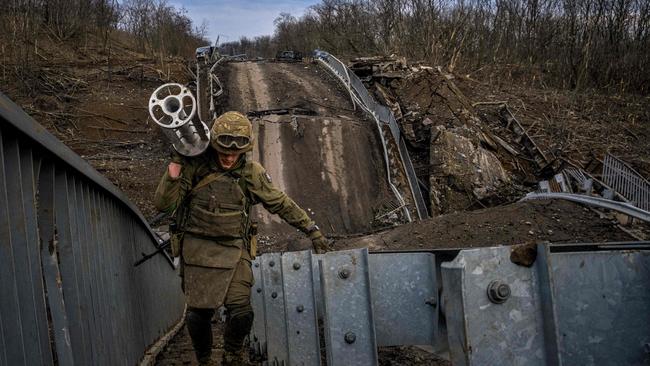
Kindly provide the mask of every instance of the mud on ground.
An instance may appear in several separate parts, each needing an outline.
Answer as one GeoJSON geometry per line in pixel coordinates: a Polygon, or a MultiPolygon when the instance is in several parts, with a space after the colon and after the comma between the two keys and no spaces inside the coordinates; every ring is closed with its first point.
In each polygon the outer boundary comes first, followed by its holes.
{"type": "MultiPolygon", "coordinates": [[[[618,227],[619,223],[615,218],[571,202],[563,201],[534,201],[522,202],[493,208],[449,214],[423,221],[415,222],[368,235],[356,237],[343,237],[335,240],[335,248],[340,249],[367,247],[371,250],[398,250],[419,249],[464,248],[522,244],[533,244],[546,241],[557,243],[591,243],[636,240],[618,227]]],[[[646,233],[650,233],[650,226],[643,226],[646,233]]]]}

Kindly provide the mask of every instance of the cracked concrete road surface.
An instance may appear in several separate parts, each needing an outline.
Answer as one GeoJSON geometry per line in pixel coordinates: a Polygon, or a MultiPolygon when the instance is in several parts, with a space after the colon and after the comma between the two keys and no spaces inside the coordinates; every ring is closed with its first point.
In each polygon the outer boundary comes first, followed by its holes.
{"type": "MultiPolygon", "coordinates": [[[[355,111],[346,91],[321,68],[313,64],[263,63],[244,62],[227,64],[225,79],[229,89],[223,110],[237,110],[244,113],[284,108],[298,107],[312,111],[315,115],[283,115],[273,114],[252,118],[257,142],[249,158],[260,162],[267,170],[275,185],[284,191],[309,213],[325,233],[345,234],[369,231],[376,211],[382,203],[394,198],[388,189],[382,148],[374,122],[363,118],[361,112],[355,111]]],[[[260,224],[260,235],[271,237],[271,242],[278,244],[264,250],[295,249],[295,230],[259,206],[255,213],[260,224]]]]}

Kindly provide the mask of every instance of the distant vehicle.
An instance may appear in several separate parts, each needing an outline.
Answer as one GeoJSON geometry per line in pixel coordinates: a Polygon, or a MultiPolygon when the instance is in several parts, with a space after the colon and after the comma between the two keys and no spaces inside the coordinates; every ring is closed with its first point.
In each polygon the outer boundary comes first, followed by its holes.
{"type": "Polygon", "coordinates": [[[213,51],[214,47],[210,46],[204,46],[196,49],[196,58],[199,59],[203,58],[205,59],[209,59],[213,51]]]}
{"type": "Polygon", "coordinates": [[[276,55],[276,60],[279,61],[297,62],[302,60],[302,53],[297,51],[290,50],[287,50],[283,51],[278,51],[276,55]]]}
{"type": "Polygon", "coordinates": [[[217,49],[217,47],[211,46],[204,46],[196,49],[195,53],[197,61],[213,62],[217,60],[219,57],[219,53],[217,49]]]}

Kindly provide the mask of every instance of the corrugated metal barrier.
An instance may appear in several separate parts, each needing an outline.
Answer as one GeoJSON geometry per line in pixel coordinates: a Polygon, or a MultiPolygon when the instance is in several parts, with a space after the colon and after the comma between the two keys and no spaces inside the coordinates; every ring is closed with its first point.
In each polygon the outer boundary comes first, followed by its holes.
{"type": "Polygon", "coordinates": [[[82,159],[59,141],[5,96],[0,93],[0,365],[131,365],[137,363],[149,346],[179,320],[184,304],[178,277],[169,258],[161,255],[136,268],[132,265],[142,252],[150,252],[159,241],[140,213],[117,188],[82,159]]]}

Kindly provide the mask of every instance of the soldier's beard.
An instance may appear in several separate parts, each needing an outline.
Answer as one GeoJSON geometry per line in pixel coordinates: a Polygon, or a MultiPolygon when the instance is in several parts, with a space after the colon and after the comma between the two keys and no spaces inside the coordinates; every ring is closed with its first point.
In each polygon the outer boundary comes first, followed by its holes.
{"type": "Polygon", "coordinates": [[[218,161],[220,165],[222,168],[227,170],[233,168],[237,163],[239,159],[242,154],[241,153],[229,154],[218,153],[218,161]]]}

